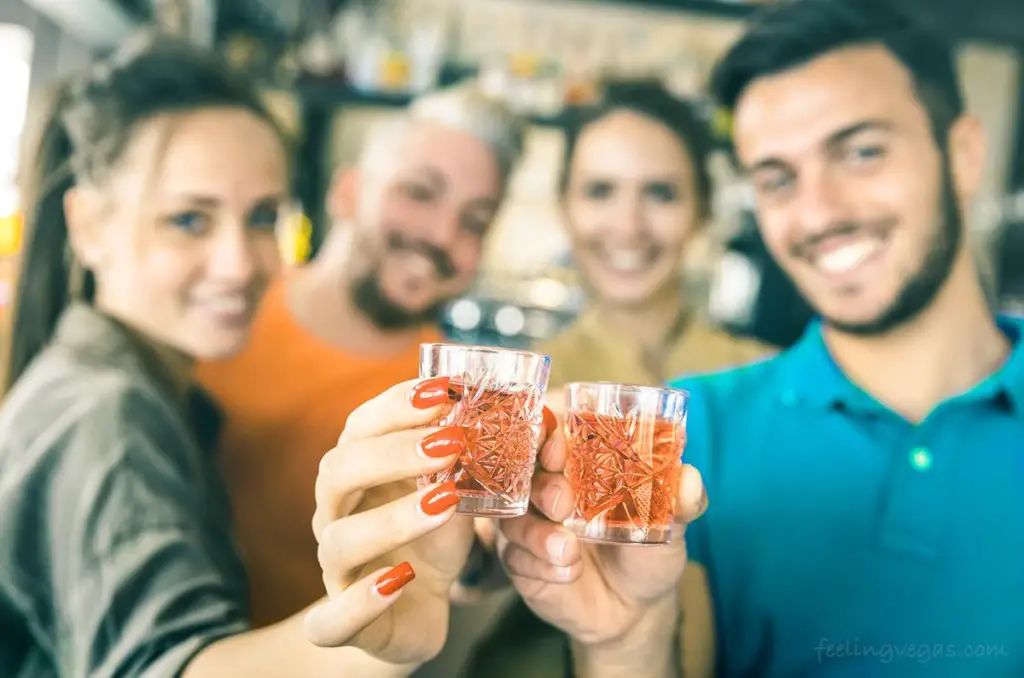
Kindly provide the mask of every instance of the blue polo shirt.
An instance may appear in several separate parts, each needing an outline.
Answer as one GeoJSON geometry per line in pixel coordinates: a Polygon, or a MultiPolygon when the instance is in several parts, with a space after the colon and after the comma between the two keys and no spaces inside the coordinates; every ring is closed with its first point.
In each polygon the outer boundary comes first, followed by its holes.
{"type": "Polygon", "coordinates": [[[850,382],[832,360],[816,322],[794,347],[767,361],[722,373],[678,380],[671,385],[691,391],[686,460],[702,471],[710,500],[709,511],[686,532],[691,559],[708,569],[716,619],[720,675],[775,677],[1024,678],[1024,362],[1023,321],[1000,319],[1000,325],[1014,343],[1013,355],[997,373],[969,392],[944,402],[919,425],[909,423],[850,382]]]}

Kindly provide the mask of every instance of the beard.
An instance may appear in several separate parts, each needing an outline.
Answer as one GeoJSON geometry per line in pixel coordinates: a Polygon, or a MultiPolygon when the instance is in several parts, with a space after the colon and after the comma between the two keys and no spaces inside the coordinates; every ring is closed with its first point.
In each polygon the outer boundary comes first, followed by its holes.
{"type": "MultiPolygon", "coordinates": [[[[377,327],[383,330],[400,330],[427,324],[437,324],[450,299],[439,299],[423,309],[411,310],[394,301],[385,292],[381,284],[383,260],[378,260],[364,273],[352,281],[350,291],[355,306],[377,327]]],[[[390,228],[384,239],[384,256],[406,252],[414,252],[430,260],[438,279],[442,281],[451,280],[457,273],[455,265],[447,251],[425,240],[407,237],[397,228],[390,228]]]]}
{"type": "Polygon", "coordinates": [[[379,269],[370,271],[353,281],[350,289],[354,304],[375,326],[383,330],[399,330],[427,324],[437,323],[449,300],[439,300],[424,309],[412,311],[395,302],[387,296],[381,286],[379,269]]]}
{"type": "Polygon", "coordinates": [[[920,268],[905,284],[891,304],[875,318],[865,322],[847,322],[821,314],[823,321],[832,328],[843,333],[860,336],[876,336],[885,334],[914,319],[931,305],[951,274],[955,264],[963,236],[961,211],[956,199],[952,176],[947,156],[944,151],[942,158],[941,195],[939,209],[939,225],[920,268]]]}

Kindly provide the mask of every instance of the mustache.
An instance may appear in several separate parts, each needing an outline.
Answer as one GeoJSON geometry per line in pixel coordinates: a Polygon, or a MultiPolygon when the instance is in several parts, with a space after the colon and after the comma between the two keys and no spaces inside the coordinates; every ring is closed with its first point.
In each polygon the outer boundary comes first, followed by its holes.
{"type": "Polygon", "coordinates": [[[424,256],[432,263],[440,279],[445,280],[453,278],[456,273],[455,266],[447,252],[434,244],[422,239],[409,238],[398,232],[392,231],[386,235],[386,247],[391,252],[415,252],[424,256]]]}
{"type": "Polygon", "coordinates": [[[813,234],[800,241],[791,244],[789,251],[791,256],[803,258],[807,258],[822,244],[833,238],[851,236],[861,233],[883,233],[890,229],[895,223],[895,219],[883,219],[871,223],[850,221],[837,222],[821,232],[813,234]]]}

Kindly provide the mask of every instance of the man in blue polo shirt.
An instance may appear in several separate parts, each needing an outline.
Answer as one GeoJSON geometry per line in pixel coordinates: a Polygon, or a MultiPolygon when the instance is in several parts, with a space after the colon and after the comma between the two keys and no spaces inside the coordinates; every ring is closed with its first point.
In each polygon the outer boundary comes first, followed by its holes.
{"type": "Polygon", "coordinates": [[[985,168],[985,140],[977,119],[965,112],[952,49],[895,9],[892,1],[799,0],[765,12],[719,63],[712,84],[721,103],[732,111],[735,151],[756,192],[761,231],[770,251],[821,317],[795,347],[766,362],[729,372],[675,382],[692,393],[686,459],[704,473],[710,510],[686,532],[690,562],[683,591],[684,652],[712,652],[717,675],[748,676],[1019,678],[1024,675],[1024,353],[1020,322],[992,317],[972,255],[966,220],[985,168]]]}
{"type": "MultiPolygon", "coordinates": [[[[723,676],[777,678],[1023,678],[1024,668],[1024,322],[992,317],[971,252],[967,217],[986,168],[984,136],[977,119],[965,112],[952,50],[894,7],[895,0],[795,0],[774,6],[753,23],[715,70],[714,92],[733,115],[736,156],[755,187],[761,234],[773,256],[820,316],[797,345],[772,359],[733,371],[676,382],[692,392],[686,460],[702,472],[710,502],[706,515],[686,528],[688,564],[680,550],[582,547],[556,528],[569,503],[552,473],[535,478],[532,502],[539,512],[500,523],[499,552],[523,598],[538,614],[572,636],[576,675],[606,678],[723,676]],[[676,632],[679,606],[664,594],[665,580],[681,572],[682,625],[676,632]],[[640,621],[621,629],[623,610],[640,621]]],[[[540,457],[547,471],[557,471],[557,444],[540,457]]]]}

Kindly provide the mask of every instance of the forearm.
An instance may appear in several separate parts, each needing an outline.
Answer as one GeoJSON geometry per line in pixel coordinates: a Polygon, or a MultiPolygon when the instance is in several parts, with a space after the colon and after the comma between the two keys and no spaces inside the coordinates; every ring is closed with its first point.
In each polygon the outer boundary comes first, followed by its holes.
{"type": "Polygon", "coordinates": [[[596,646],[587,646],[574,641],[572,645],[574,676],[578,678],[682,678],[681,663],[678,656],[678,640],[680,612],[676,599],[672,597],[645,616],[622,638],[611,644],[596,646]]]}
{"type": "Polygon", "coordinates": [[[405,678],[413,673],[418,665],[397,666],[383,662],[353,648],[320,648],[309,642],[304,633],[300,614],[275,625],[220,640],[208,646],[189,663],[183,678],[222,678],[226,676],[251,676],[255,678],[323,678],[357,676],[361,678],[405,678]]]}

